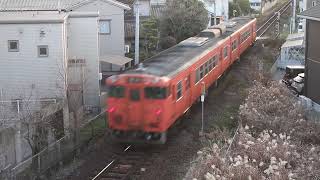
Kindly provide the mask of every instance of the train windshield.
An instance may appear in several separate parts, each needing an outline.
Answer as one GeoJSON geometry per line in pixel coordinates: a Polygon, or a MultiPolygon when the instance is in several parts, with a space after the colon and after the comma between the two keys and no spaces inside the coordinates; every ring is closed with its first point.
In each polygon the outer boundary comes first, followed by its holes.
{"type": "Polygon", "coordinates": [[[111,86],[109,92],[109,97],[122,98],[125,96],[125,88],[122,86],[111,86]]]}
{"type": "Polygon", "coordinates": [[[169,92],[168,94],[168,89],[164,87],[146,87],[145,90],[145,98],[148,99],[164,99],[168,96],[169,92]]]}

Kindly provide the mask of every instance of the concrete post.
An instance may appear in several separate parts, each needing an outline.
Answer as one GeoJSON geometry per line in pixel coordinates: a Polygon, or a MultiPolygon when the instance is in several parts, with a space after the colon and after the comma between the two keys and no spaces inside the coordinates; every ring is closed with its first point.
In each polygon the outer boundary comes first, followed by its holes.
{"type": "Polygon", "coordinates": [[[69,111],[68,100],[65,100],[65,102],[63,102],[63,118],[64,132],[66,136],[69,136],[70,134],[70,120],[69,111]]]}
{"type": "Polygon", "coordinates": [[[21,162],[22,162],[22,143],[21,128],[21,124],[19,121],[16,125],[15,134],[15,156],[16,162],[17,164],[21,162]]]}
{"type": "Polygon", "coordinates": [[[293,0],[293,8],[292,23],[292,33],[294,33],[296,29],[296,5],[297,1],[295,0],[293,0]]]}

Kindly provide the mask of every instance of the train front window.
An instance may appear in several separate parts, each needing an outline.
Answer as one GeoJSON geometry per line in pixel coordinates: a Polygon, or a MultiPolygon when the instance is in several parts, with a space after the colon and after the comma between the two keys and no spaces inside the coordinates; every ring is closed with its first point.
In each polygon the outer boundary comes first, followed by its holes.
{"type": "Polygon", "coordinates": [[[124,97],[125,93],[125,88],[122,86],[111,86],[109,92],[109,97],[122,98],[124,97]]]}
{"type": "Polygon", "coordinates": [[[139,89],[134,89],[130,90],[130,99],[133,101],[139,101],[140,99],[140,93],[139,89]]]}
{"type": "Polygon", "coordinates": [[[150,99],[164,99],[167,97],[168,91],[167,93],[167,88],[159,87],[146,87],[145,90],[145,98],[150,99]]]}

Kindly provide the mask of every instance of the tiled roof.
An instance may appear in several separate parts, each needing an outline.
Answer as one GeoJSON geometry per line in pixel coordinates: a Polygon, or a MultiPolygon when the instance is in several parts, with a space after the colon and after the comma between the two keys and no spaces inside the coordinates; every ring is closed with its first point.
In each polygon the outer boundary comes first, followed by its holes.
{"type": "Polygon", "coordinates": [[[316,20],[320,21],[320,5],[318,5],[313,7],[309,9],[308,9],[305,11],[304,11],[297,16],[299,16],[303,18],[316,20]]]}
{"type": "MultiPolygon", "coordinates": [[[[96,0],[0,0],[0,11],[14,11],[35,10],[57,10],[61,9],[64,10],[68,10],[82,5],[88,3],[95,1],[96,0]]],[[[127,5],[122,3],[115,0],[102,0],[106,2],[125,9],[130,9],[127,5]]]]}

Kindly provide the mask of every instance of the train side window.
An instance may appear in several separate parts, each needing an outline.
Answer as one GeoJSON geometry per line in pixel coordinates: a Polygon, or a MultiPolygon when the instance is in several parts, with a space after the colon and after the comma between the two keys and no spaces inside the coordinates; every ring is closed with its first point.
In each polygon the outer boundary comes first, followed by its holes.
{"type": "Polygon", "coordinates": [[[130,90],[130,99],[133,101],[139,101],[140,99],[140,91],[137,89],[134,89],[130,90]]]}
{"type": "Polygon", "coordinates": [[[205,64],[205,74],[208,74],[209,70],[209,63],[207,61],[205,64]]]}
{"type": "Polygon", "coordinates": [[[237,40],[234,40],[232,43],[232,51],[236,50],[237,48],[237,44],[238,44],[237,40]]]}
{"type": "Polygon", "coordinates": [[[125,88],[122,86],[111,86],[109,89],[109,96],[112,97],[119,98],[123,98],[125,95],[125,88]]]}
{"type": "Polygon", "coordinates": [[[199,67],[196,71],[196,79],[195,83],[199,82],[200,78],[201,80],[200,75],[200,70],[199,67]]]}
{"type": "Polygon", "coordinates": [[[145,98],[148,99],[165,99],[168,95],[167,88],[159,87],[146,87],[144,90],[145,94],[145,98]]]}
{"type": "Polygon", "coordinates": [[[177,85],[177,99],[176,97],[177,100],[181,98],[182,96],[182,81],[180,81],[177,85]]]}
{"type": "Polygon", "coordinates": [[[204,73],[204,66],[202,66],[204,65],[200,66],[200,79],[202,79],[203,78],[205,74],[204,73]]]}
{"type": "Polygon", "coordinates": [[[188,77],[186,79],[186,90],[188,90],[191,86],[191,79],[189,74],[188,77]]]}
{"type": "Polygon", "coordinates": [[[227,45],[224,49],[224,59],[228,57],[228,47],[227,45]]]}
{"type": "Polygon", "coordinates": [[[213,65],[213,58],[209,60],[209,70],[212,70],[213,68],[212,63],[213,65]]]}
{"type": "Polygon", "coordinates": [[[216,56],[212,59],[212,64],[211,62],[210,66],[211,69],[215,68],[216,64],[216,58],[217,60],[216,56]]]}

